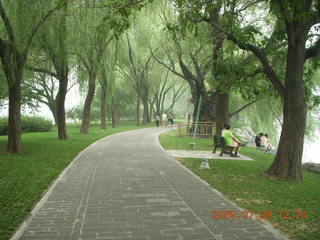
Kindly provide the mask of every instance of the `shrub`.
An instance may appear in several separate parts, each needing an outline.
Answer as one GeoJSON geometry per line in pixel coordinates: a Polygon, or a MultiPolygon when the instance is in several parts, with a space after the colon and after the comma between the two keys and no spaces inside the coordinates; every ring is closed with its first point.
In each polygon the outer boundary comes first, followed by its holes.
{"type": "MultiPolygon", "coordinates": [[[[27,132],[47,132],[51,130],[52,126],[52,122],[43,118],[39,117],[22,116],[21,120],[21,124],[22,132],[26,133],[27,132]]],[[[8,118],[0,118],[0,135],[7,135],[8,131],[8,118]]]]}
{"type": "Polygon", "coordinates": [[[0,118],[0,135],[7,135],[8,129],[8,119],[6,118],[0,118]]]}

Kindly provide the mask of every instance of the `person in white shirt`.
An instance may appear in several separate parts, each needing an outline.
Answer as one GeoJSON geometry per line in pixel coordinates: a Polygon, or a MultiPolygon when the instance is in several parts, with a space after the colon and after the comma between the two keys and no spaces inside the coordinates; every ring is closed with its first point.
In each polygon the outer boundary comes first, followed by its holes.
{"type": "Polygon", "coordinates": [[[168,120],[167,115],[168,114],[164,113],[162,115],[162,122],[163,126],[167,127],[168,123],[168,120]]]}

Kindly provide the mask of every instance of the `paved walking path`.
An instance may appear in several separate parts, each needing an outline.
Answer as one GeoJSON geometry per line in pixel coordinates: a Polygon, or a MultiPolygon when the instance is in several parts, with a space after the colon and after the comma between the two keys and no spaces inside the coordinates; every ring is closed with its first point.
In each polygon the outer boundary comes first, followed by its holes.
{"type": "Polygon", "coordinates": [[[200,151],[178,150],[166,150],[167,153],[171,156],[175,157],[192,158],[198,158],[217,159],[235,160],[254,161],[254,160],[238,153],[238,157],[233,157],[228,154],[224,154],[223,156],[220,156],[220,151],[215,152],[217,153],[212,153],[212,151],[200,151]]]}
{"type": "Polygon", "coordinates": [[[230,220],[220,219],[211,219],[211,210],[236,210],[241,216],[241,210],[181,165],[164,151],[159,144],[157,137],[159,133],[166,131],[162,128],[150,128],[116,134],[105,138],[93,144],[78,156],[71,165],[67,168],[32,212],[32,216],[25,222],[12,239],[56,239],[97,239],[176,240],[180,239],[219,240],[237,239],[250,240],[285,239],[278,232],[262,224],[258,220],[234,219],[230,220]]]}

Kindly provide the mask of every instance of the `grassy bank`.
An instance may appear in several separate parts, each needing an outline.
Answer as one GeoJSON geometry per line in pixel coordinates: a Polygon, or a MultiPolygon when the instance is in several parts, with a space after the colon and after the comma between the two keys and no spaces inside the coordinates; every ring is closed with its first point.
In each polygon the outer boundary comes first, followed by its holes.
{"type": "Polygon", "coordinates": [[[98,126],[92,126],[88,135],[79,134],[80,128],[75,126],[68,126],[68,134],[69,140],[65,141],[58,141],[57,136],[56,129],[45,133],[28,133],[22,135],[24,153],[21,155],[6,155],[5,151],[7,140],[6,136],[0,137],[0,239],[8,239],[22,221],[31,210],[35,203],[40,199],[44,192],[50,184],[75,157],[79,152],[95,141],[105,136],[119,132],[129,130],[136,129],[135,123],[125,123],[114,129],[108,127],[107,131],[101,131],[98,126]]]}
{"type": "MultiPolygon", "coordinates": [[[[264,172],[272,162],[274,156],[262,152],[252,148],[245,147],[241,149],[241,153],[255,160],[255,162],[226,160],[209,160],[212,170],[199,170],[201,159],[184,158],[178,160],[184,165],[211,185],[240,206],[248,210],[252,210],[259,216],[263,215],[265,210],[272,214],[271,218],[267,220],[276,228],[284,233],[292,239],[297,239],[302,240],[308,239],[313,240],[320,239],[320,193],[319,189],[320,181],[320,176],[307,172],[303,172],[304,179],[301,183],[297,183],[289,181],[281,181],[274,179],[270,179],[263,175],[264,172]],[[306,210],[307,217],[298,214],[306,210]]],[[[177,136],[175,131],[160,135],[160,141],[164,148],[171,149],[190,149],[189,142],[196,142],[197,150],[211,150],[212,141],[208,139],[194,139],[177,136]]]]}

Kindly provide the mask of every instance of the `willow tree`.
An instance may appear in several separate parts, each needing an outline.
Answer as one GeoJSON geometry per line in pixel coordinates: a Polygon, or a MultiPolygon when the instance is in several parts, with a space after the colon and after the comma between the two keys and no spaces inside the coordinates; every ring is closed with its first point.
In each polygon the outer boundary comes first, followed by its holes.
{"type": "Polygon", "coordinates": [[[108,45],[111,41],[113,37],[113,34],[109,25],[104,22],[105,13],[103,9],[97,8],[91,8],[88,2],[86,6],[80,6],[78,11],[77,20],[73,21],[75,28],[77,24],[83,27],[77,30],[78,38],[75,45],[76,49],[74,50],[81,66],[84,69],[86,81],[88,85],[82,116],[82,123],[80,132],[86,134],[89,130],[91,107],[95,93],[96,87],[96,80],[102,62],[103,56],[108,45]]]}
{"type": "MultiPolygon", "coordinates": [[[[195,111],[193,116],[194,120],[196,115],[201,96],[202,99],[199,111],[201,121],[212,121],[216,122],[216,133],[220,134],[222,130],[224,123],[228,122],[233,115],[238,112],[253,104],[256,100],[249,102],[234,112],[229,112],[229,79],[234,77],[230,71],[226,71],[226,69],[231,69],[236,66],[227,59],[230,58],[230,52],[225,51],[225,41],[226,37],[214,28],[211,27],[211,23],[215,23],[224,22],[227,26],[232,26],[232,18],[220,2],[214,1],[178,0],[172,0],[173,6],[168,8],[163,10],[163,18],[170,37],[169,41],[175,46],[170,50],[166,51],[170,64],[166,64],[158,58],[158,62],[165,66],[177,75],[186,80],[189,84],[195,111]],[[180,72],[175,69],[175,61],[180,68],[180,72]],[[173,61],[172,53],[177,53],[173,61]]],[[[168,48],[168,44],[165,44],[165,48],[168,48]]]]}
{"type": "Polygon", "coordinates": [[[58,137],[61,141],[67,139],[67,134],[65,114],[65,101],[68,88],[69,63],[68,62],[68,48],[67,41],[68,37],[67,24],[68,4],[68,0],[61,0],[61,9],[57,12],[57,16],[43,28],[39,32],[36,43],[38,50],[34,55],[35,60],[32,61],[32,66],[27,67],[30,70],[39,73],[46,74],[58,80],[58,90],[55,96],[53,98],[53,90],[54,84],[50,86],[45,86],[46,82],[44,78],[40,81],[46,97],[46,102],[53,114],[58,130],[58,137]],[[40,66],[34,62],[39,62],[39,57],[41,60],[40,66]],[[45,61],[47,59],[51,62],[45,61]]]}
{"type": "Polygon", "coordinates": [[[0,1],[0,14],[2,22],[2,27],[0,31],[0,56],[3,70],[5,74],[9,91],[9,112],[8,135],[7,153],[22,153],[21,134],[21,86],[25,64],[35,35],[41,27],[60,6],[55,4],[59,3],[59,1],[50,1],[38,0],[30,3],[22,2],[18,3],[14,1],[0,1]]]}
{"type": "MultiPolygon", "coordinates": [[[[299,181],[302,177],[301,165],[304,141],[307,111],[307,103],[310,100],[306,94],[308,91],[307,77],[304,71],[306,62],[319,57],[320,53],[320,41],[319,34],[315,39],[311,31],[313,27],[320,23],[320,1],[306,0],[290,0],[277,1],[273,0],[268,2],[271,11],[276,19],[277,28],[282,27],[277,37],[286,47],[286,60],[283,64],[285,67],[285,74],[282,79],[276,70],[276,66],[272,66],[269,56],[266,52],[264,44],[253,38],[259,31],[249,26],[237,27],[234,32],[224,28],[218,24],[213,24],[214,27],[225,34],[229,40],[233,42],[241,49],[252,52],[260,62],[264,73],[267,77],[267,79],[274,87],[283,100],[283,123],[278,150],[275,159],[272,164],[266,172],[268,175],[284,179],[291,179],[299,181]],[[248,38],[248,32],[251,37],[248,38]]],[[[314,28],[313,31],[318,31],[314,28]]]]}
{"type": "Polygon", "coordinates": [[[128,0],[123,1],[119,3],[119,2],[109,0],[95,1],[90,1],[86,0],[84,4],[80,4],[79,9],[79,18],[80,25],[84,27],[80,29],[79,40],[79,45],[83,50],[77,53],[78,58],[88,73],[88,90],[84,106],[81,133],[87,133],[89,128],[90,118],[90,109],[95,92],[97,75],[105,49],[112,39],[114,37],[118,38],[130,26],[130,22],[129,18],[134,10],[140,10],[148,0],[143,0],[135,2],[128,0]]]}
{"type": "MultiPolygon", "coordinates": [[[[115,80],[115,70],[117,61],[118,51],[118,43],[117,41],[113,41],[114,44],[110,44],[104,57],[102,60],[102,62],[100,70],[100,76],[99,80],[100,90],[100,128],[104,130],[106,129],[107,111],[107,105],[108,98],[111,103],[114,103],[115,80]]],[[[113,121],[116,118],[112,117],[113,121]]],[[[116,112],[112,110],[112,113],[116,112]]],[[[114,126],[117,124],[111,124],[114,126]]],[[[113,113],[112,116],[114,115],[113,113]]]]}

